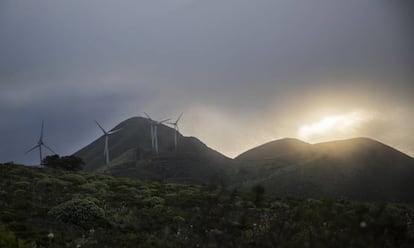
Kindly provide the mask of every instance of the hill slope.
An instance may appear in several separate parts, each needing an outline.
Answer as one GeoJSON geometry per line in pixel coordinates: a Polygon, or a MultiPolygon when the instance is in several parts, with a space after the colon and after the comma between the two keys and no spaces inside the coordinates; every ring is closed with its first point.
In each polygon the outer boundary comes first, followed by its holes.
{"type": "Polygon", "coordinates": [[[109,136],[109,152],[111,160],[110,165],[105,165],[103,152],[104,144],[104,136],[101,137],[74,154],[82,158],[86,164],[85,170],[105,172],[117,176],[127,176],[142,179],[148,179],[168,181],[173,182],[210,184],[224,183],[225,179],[232,169],[230,166],[232,162],[230,159],[208,147],[196,138],[192,137],[185,137],[178,133],[178,148],[176,152],[174,145],[174,129],[163,125],[158,126],[159,157],[154,155],[151,148],[150,127],[150,120],[142,117],[133,117],[122,122],[112,130],[122,128],[122,130],[109,136]]]}
{"type": "Polygon", "coordinates": [[[413,192],[414,186],[414,159],[392,148],[374,140],[363,138],[321,143],[312,145],[296,140],[287,139],[271,142],[242,154],[235,159],[242,164],[238,174],[239,186],[249,187],[254,184],[263,184],[268,191],[278,195],[288,195],[312,197],[326,195],[355,199],[387,201],[405,201],[414,202],[414,196],[413,192]]]}

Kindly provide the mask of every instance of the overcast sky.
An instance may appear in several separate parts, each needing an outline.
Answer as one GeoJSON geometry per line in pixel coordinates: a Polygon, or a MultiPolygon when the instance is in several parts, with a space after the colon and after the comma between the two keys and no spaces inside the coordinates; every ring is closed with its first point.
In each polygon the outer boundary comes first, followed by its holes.
{"type": "Polygon", "coordinates": [[[156,118],[175,117],[184,112],[181,128],[183,134],[197,137],[211,147],[231,157],[262,143],[284,137],[296,137],[312,143],[329,140],[362,136],[374,138],[414,156],[414,24],[414,4],[407,0],[346,0],[282,0],[209,0],[132,0],[128,1],[84,0],[59,1],[55,0],[20,1],[0,0],[0,109],[1,123],[0,162],[12,161],[33,164],[38,162],[37,152],[25,156],[23,152],[37,143],[41,121],[45,121],[45,142],[63,156],[73,153],[102,135],[92,120],[99,120],[108,130],[127,118],[148,112],[156,118]]]}

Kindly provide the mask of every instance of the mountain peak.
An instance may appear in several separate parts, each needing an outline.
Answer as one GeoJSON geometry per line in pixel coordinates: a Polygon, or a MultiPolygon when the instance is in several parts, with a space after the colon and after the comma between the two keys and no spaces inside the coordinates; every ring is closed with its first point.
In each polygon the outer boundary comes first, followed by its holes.
{"type": "Polygon", "coordinates": [[[352,154],[362,153],[387,152],[388,155],[397,154],[411,158],[411,157],[385,144],[371,138],[365,137],[357,137],[349,139],[335,140],[312,144],[305,142],[295,138],[285,138],[271,141],[251,149],[237,156],[236,159],[241,160],[249,160],[272,159],[280,157],[285,157],[290,154],[294,154],[298,155],[309,154],[309,152],[319,152],[323,150],[327,153],[330,153],[343,156],[348,156],[352,154]]]}
{"type": "Polygon", "coordinates": [[[314,151],[319,152],[323,152],[332,156],[351,157],[365,157],[368,159],[369,156],[374,157],[381,157],[388,160],[393,159],[411,159],[413,158],[392,147],[373,139],[365,137],[357,137],[355,138],[325,142],[314,144],[313,147],[314,151]]]}
{"type": "Polygon", "coordinates": [[[105,141],[105,136],[100,137],[74,154],[84,160],[86,165],[85,171],[94,171],[107,172],[114,175],[123,176],[129,176],[142,179],[169,180],[175,182],[195,182],[208,184],[225,174],[223,171],[227,165],[231,163],[231,160],[223,155],[207,146],[195,137],[185,137],[181,133],[177,133],[177,147],[175,147],[175,130],[172,128],[163,124],[157,125],[157,132],[159,153],[156,155],[152,147],[151,136],[150,119],[142,117],[132,117],[116,125],[112,130],[122,128],[121,131],[115,133],[109,136],[108,140],[108,144],[110,163],[106,165],[103,152],[105,141]]]}
{"type": "Polygon", "coordinates": [[[263,185],[268,191],[277,195],[307,197],[319,197],[325,195],[363,200],[414,202],[414,198],[411,192],[414,185],[412,178],[414,174],[414,159],[385,144],[366,137],[359,137],[345,140],[339,140],[314,144],[309,144],[292,139],[277,140],[249,150],[237,158],[242,168],[240,175],[244,187],[251,187],[253,183],[263,185]]]}
{"type": "Polygon", "coordinates": [[[298,152],[308,150],[311,146],[311,144],[305,142],[298,139],[292,138],[284,138],[282,139],[274,140],[249,150],[243,153],[236,157],[237,160],[247,160],[268,159],[272,159],[280,156],[298,152]]]}

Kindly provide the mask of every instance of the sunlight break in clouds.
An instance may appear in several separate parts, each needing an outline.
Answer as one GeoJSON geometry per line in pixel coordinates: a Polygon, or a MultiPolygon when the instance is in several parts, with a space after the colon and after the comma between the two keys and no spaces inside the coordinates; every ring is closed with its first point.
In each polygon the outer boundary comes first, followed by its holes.
{"type": "Polygon", "coordinates": [[[314,142],[319,142],[329,140],[339,139],[344,138],[348,138],[352,136],[358,135],[358,128],[371,118],[368,114],[362,111],[355,111],[340,115],[333,115],[327,116],[318,121],[303,125],[298,129],[297,133],[299,138],[307,141],[314,142]]]}

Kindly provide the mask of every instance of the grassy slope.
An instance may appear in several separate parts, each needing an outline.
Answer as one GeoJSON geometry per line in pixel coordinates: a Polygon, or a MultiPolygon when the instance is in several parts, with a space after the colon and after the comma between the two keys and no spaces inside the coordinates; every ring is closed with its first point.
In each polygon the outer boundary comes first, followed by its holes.
{"type": "Polygon", "coordinates": [[[110,177],[102,174],[64,172],[45,168],[30,168],[14,165],[0,165],[0,247],[51,247],[76,247],[79,243],[83,247],[352,247],[399,247],[403,244],[413,244],[414,233],[413,226],[408,223],[414,219],[414,210],[412,206],[375,204],[352,202],[340,202],[330,199],[316,200],[277,199],[264,196],[258,187],[256,191],[242,193],[230,192],[217,188],[162,183],[110,177]],[[46,237],[50,233],[54,234],[53,240],[46,237]]]}

